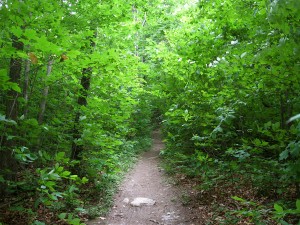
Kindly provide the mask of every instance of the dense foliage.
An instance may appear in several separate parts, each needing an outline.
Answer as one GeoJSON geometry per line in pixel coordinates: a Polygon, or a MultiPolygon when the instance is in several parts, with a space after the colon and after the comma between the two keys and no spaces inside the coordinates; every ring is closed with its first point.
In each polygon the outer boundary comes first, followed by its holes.
{"type": "MultiPolygon", "coordinates": [[[[220,0],[202,1],[167,7],[169,11],[168,16],[176,19],[176,27],[172,22],[157,42],[150,39],[145,54],[153,69],[150,79],[154,89],[159,91],[163,103],[160,109],[164,114],[163,126],[166,137],[167,149],[162,153],[168,161],[167,168],[174,173],[184,173],[199,180],[198,188],[202,190],[216,190],[224,193],[225,186],[236,187],[244,186],[244,190],[253,189],[256,196],[267,198],[261,204],[272,210],[274,202],[281,201],[275,204],[276,218],[284,224],[283,218],[289,214],[299,214],[299,206],[300,188],[300,158],[299,145],[300,125],[296,118],[289,120],[292,116],[298,115],[300,108],[299,90],[300,79],[299,36],[300,4],[298,0],[284,1],[220,0]]],[[[251,221],[262,224],[269,223],[262,218],[268,213],[262,213],[258,206],[255,213],[251,210],[238,211],[242,215],[252,217],[251,221]]],[[[245,195],[233,198],[236,200],[246,202],[254,199],[242,199],[249,196],[245,195]]],[[[238,221],[227,221],[230,225],[238,221]]],[[[297,217],[289,220],[294,223],[297,217]]]]}
{"type": "Polygon", "coordinates": [[[95,216],[103,209],[107,209],[110,204],[109,200],[121,171],[126,170],[137,152],[150,145],[149,137],[151,113],[143,88],[144,84],[141,73],[145,70],[135,52],[135,31],[132,8],[135,2],[121,1],[36,1],[1,1],[0,6],[1,34],[0,61],[0,93],[1,97],[0,112],[1,148],[1,172],[0,176],[2,201],[0,221],[6,224],[55,224],[59,223],[80,224],[79,217],[95,216]]]}
{"type": "Polygon", "coordinates": [[[53,1],[0,1],[0,97],[0,147],[0,178],[1,188],[0,223],[25,224],[82,224],[83,218],[96,216],[100,211],[109,207],[109,200],[121,171],[126,169],[139,151],[149,145],[149,135],[152,123],[161,122],[167,148],[160,153],[165,158],[167,171],[176,174],[185,174],[189,180],[196,180],[195,188],[211,195],[219,194],[243,206],[235,208],[223,206],[223,220],[212,219],[220,224],[236,224],[245,220],[257,224],[296,223],[299,218],[300,204],[300,125],[299,121],[300,103],[300,2],[296,0],[211,0],[187,1],[157,0],[148,2],[119,0],[109,1],[77,1],[73,0],[53,1]]]}

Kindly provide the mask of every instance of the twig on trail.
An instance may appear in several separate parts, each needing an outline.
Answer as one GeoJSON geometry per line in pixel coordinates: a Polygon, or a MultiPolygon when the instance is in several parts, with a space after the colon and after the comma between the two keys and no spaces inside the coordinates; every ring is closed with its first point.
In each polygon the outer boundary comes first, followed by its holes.
{"type": "Polygon", "coordinates": [[[159,222],[153,219],[150,219],[148,220],[154,223],[159,224],[159,222]]]}

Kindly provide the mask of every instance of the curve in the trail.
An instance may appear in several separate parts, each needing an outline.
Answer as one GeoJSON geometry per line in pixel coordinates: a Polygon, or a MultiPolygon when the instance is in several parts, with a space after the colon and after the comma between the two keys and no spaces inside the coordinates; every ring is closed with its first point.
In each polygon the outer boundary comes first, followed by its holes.
{"type": "Polygon", "coordinates": [[[102,218],[86,223],[89,225],[103,224],[108,225],[153,225],[157,224],[162,225],[183,225],[192,224],[187,215],[187,210],[179,201],[179,192],[167,182],[159,166],[159,159],[158,159],[160,150],[164,148],[164,145],[161,139],[159,131],[155,131],[153,134],[153,146],[151,150],[142,154],[138,162],[130,173],[126,177],[115,198],[114,205],[111,211],[106,219],[102,218]]]}

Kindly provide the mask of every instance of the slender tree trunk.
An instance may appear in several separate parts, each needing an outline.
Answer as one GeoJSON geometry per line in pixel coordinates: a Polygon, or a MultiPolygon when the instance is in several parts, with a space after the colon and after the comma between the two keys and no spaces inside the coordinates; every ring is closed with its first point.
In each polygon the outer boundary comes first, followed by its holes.
{"type": "MultiPolygon", "coordinates": [[[[13,90],[9,90],[8,93],[6,104],[6,114],[7,118],[9,118],[13,120],[16,120],[18,116],[18,103],[17,99],[19,95],[19,93],[13,90]]],[[[9,73],[10,81],[19,84],[19,82],[21,75],[22,63],[22,59],[20,58],[11,58],[10,65],[10,71],[9,73]]],[[[19,41],[17,37],[13,36],[12,39],[13,40],[12,47],[18,50],[23,50],[24,46],[22,42],[19,41]]]]}
{"type": "Polygon", "coordinates": [[[24,116],[26,119],[28,112],[28,102],[29,96],[28,98],[29,94],[28,92],[29,86],[29,81],[30,65],[31,64],[30,60],[26,60],[24,75],[24,85],[23,92],[25,104],[24,109],[24,116]]]}
{"type": "MultiPolygon", "coordinates": [[[[81,133],[80,120],[81,113],[79,109],[75,116],[74,122],[73,133],[73,140],[71,150],[71,159],[76,160],[81,160],[81,154],[83,151],[83,146],[75,141],[81,137],[81,133]]],[[[82,70],[81,87],[79,95],[77,102],[80,107],[83,106],[87,106],[87,100],[88,92],[90,88],[90,82],[92,73],[92,69],[90,66],[89,68],[85,68],[82,70]]],[[[95,44],[91,38],[90,42],[91,52],[95,46],[95,44]]],[[[94,38],[95,36],[96,38],[97,34],[95,31],[94,38]]],[[[78,173],[80,171],[76,170],[78,171],[73,171],[78,173]]]]}
{"type": "MultiPolygon", "coordinates": [[[[140,39],[139,34],[139,33],[138,30],[135,34],[135,38],[134,42],[135,48],[135,56],[139,57],[139,37],[140,39]]],[[[132,5],[133,22],[136,23],[138,23],[138,16],[139,12],[135,5],[132,5]]],[[[144,17],[142,21],[142,27],[144,27],[147,21],[147,15],[145,11],[144,16],[144,17]]],[[[142,56],[141,60],[144,61],[143,57],[142,56]]]]}
{"type": "MultiPolygon", "coordinates": [[[[40,110],[38,118],[38,123],[41,124],[43,123],[44,114],[45,112],[47,99],[49,91],[49,86],[46,86],[43,91],[42,102],[41,100],[40,106],[40,110]]],[[[51,73],[53,64],[53,59],[51,59],[48,61],[47,70],[46,76],[49,77],[51,73]]]]}
{"type": "MultiPolygon", "coordinates": [[[[0,170],[3,175],[4,173],[4,178],[8,180],[14,180],[16,176],[17,168],[17,163],[13,155],[13,149],[16,144],[14,139],[7,140],[4,133],[1,138],[0,159],[0,170]]],[[[6,118],[12,120],[17,121],[18,117],[18,99],[19,93],[14,90],[9,90],[7,94],[6,101],[6,118]]],[[[22,58],[12,57],[10,61],[10,69],[9,73],[10,81],[18,84],[21,76],[22,64],[22,58]]],[[[23,50],[24,46],[22,42],[16,37],[12,35],[12,47],[18,51],[23,50]]],[[[17,136],[13,134],[16,129],[11,125],[6,125],[6,131],[15,136],[17,136]]],[[[0,194],[4,193],[6,187],[0,184],[0,194]]]]}
{"type": "MultiPolygon", "coordinates": [[[[71,158],[75,160],[80,160],[81,158],[80,154],[83,150],[83,146],[77,143],[76,140],[78,140],[81,136],[81,132],[79,120],[81,114],[79,110],[76,114],[74,122],[73,134],[72,153],[71,158]]],[[[83,106],[87,106],[87,99],[88,91],[90,87],[90,82],[92,71],[91,67],[86,69],[83,69],[83,75],[81,79],[81,87],[77,103],[80,107],[83,106]]]]}

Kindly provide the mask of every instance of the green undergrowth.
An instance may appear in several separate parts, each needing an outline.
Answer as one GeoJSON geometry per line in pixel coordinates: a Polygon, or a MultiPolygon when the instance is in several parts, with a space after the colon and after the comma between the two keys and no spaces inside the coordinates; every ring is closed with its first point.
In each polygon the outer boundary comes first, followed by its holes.
{"type": "Polygon", "coordinates": [[[92,219],[99,216],[103,216],[107,214],[111,207],[113,203],[113,198],[119,186],[123,179],[125,174],[130,170],[136,161],[139,154],[150,149],[152,142],[151,138],[147,137],[143,137],[130,142],[123,146],[123,150],[121,154],[118,155],[116,160],[117,166],[114,172],[110,174],[104,174],[98,173],[90,187],[87,187],[84,191],[84,196],[86,197],[85,206],[89,218],[92,219]]]}
{"type": "Polygon", "coordinates": [[[291,184],[287,184],[287,164],[280,164],[277,160],[271,159],[267,160],[257,157],[247,160],[229,160],[225,158],[214,159],[199,151],[192,155],[180,151],[174,152],[171,148],[167,148],[160,153],[163,160],[162,166],[166,172],[175,180],[175,184],[185,186],[184,190],[188,190],[182,197],[182,205],[193,205],[199,207],[208,207],[208,211],[203,211],[206,220],[206,224],[241,224],[253,224],[257,225],[278,224],[288,225],[289,224],[299,224],[300,214],[300,200],[297,200],[297,188],[291,184]]]}
{"type": "Polygon", "coordinates": [[[98,216],[104,216],[108,211],[112,205],[114,195],[125,173],[132,167],[140,153],[149,149],[152,144],[151,135],[135,136],[130,140],[122,140],[122,144],[115,148],[109,150],[100,149],[96,151],[92,147],[83,154],[82,162],[79,166],[78,162],[70,160],[63,152],[59,152],[53,156],[48,155],[45,151],[38,154],[29,153],[28,149],[20,149],[17,156],[23,163],[23,171],[19,173],[17,181],[7,181],[1,178],[0,183],[6,186],[7,191],[9,192],[1,205],[0,212],[0,224],[7,225],[13,224],[28,225],[68,224],[79,225],[84,224],[83,222],[98,216]],[[79,171],[77,175],[74,172],[79,171]],[[40,163],[36,163],[37,159],[40,163]]]}

